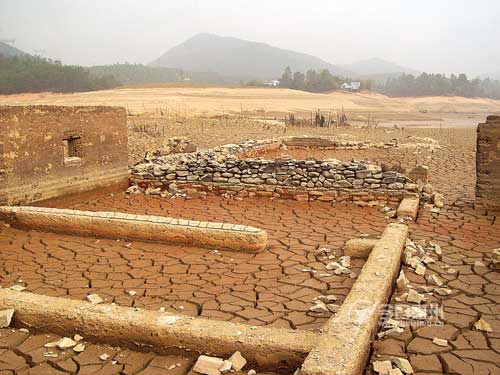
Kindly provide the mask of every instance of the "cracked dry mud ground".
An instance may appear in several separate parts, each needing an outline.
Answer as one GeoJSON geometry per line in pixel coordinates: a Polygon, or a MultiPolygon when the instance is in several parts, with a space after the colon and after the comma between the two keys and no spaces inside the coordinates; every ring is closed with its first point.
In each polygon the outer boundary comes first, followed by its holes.
{"type": "Polygon", "coordinates": [[[0,329],[0,375],[64,375],[71,374],[88,375],[92,374],[115,375],[121,374],[126,375],[156,375],[161,374],[176,375],[187,374],[196,360],[196,356],[192,353],[183,352],[170,355],[159,355],[149,352],[141,352],[128,349],[112,347],[107,345],[94,344],[83,341],[86,349],[81,353],[76,353],[71,349],[61,350],[57,348],[45,348],[45,344],[57,341],[62,337],[53,334],[43,333],[28,333],[13,329],[0,329]],[[100,355],[108,354],[109,358],[101,359],[100,355]],[[174,368],[167,370],[173,365],[179,365],[174,368]]]}
{"type": "MultiPolygon", "coordinates": [[[[431,240],[442,247],[443,254],[441,259],[436,259],[436,263],[428,265],[427,275],[437,274],[453,292],[449,296],[443,296],[426,294],[427,302],[440,304],[444,306],[443,326],[405,327],[403,335],[377,340],[373,343],[371,362],[399,357],[408,358],[416,374],[432,374],[489,375],[500,374],[500,273],[483,266],[474,264],[478,261],[488,265],[488,258],[493,248],[498,248],[500,244],[500,221],[493,216],[486,216],[478,210],[474,210],[471,203],[460,201],[446,207],[437,214],[422,209],[416,223],[410,224],[411,238],[415,240],[431,240]],[[480,318],[492,325],[493,333],[476,330],[473,326],[480,318]],[[434,337],[448,340],[448,347],[436,346],[432,341],[434,337]],[[451,268],[457,272],[447,272],[451,268]]],[[[423,277],[416,275],[409,267],[403,266],[406,276],[414,287],[429,285],[423,277]]],[[[398,305],[396,298],[402,294],[396,290],[391,299],[391,305],[398,305]]],[[[373,374],[370,366],[367,374],[373,374]]]]}
{"type": "MultiPolygon", "coordinates": [[[[79,353],[69,349],[62,350],[55,347],[47,347],[43,345],[57,341],[62,337],[49,333],[24,332],[17,329],[0,329],[0,375],[187,375],[197,374],[191,370],[199,354],[176,349],[167,354],[157,354],[147,350],[139,351],[135,349],[115,347],[88,342],[84,338],[81,342],[85,347],[84,351],[79,353]]],[[[294,370],[284,369],[279,369],[279,375],[291,375],[294,370]]],[[[275,373],[258,371],[259,375],[275,375],[275,373]]],[[[246,374],[248,370],[232,373],[238,375],[246,374]]],[[[251,364],[247,364],[246,369],[254,368],[251,364]]]]}
{"type": "MultiPolygon", "coordinates": [[[[4,228],[0,241],[0,278],[2,287],[10,286],[21,280],[30,292],[48,295],[85,299],[88,294],[97,293],[108,302],[157,310],[162,306],[168,311],[234,322],[309,330],[320,329],[329,316],[310,313],[312,299],[322,294],[334,293],[338,298],[337,304],[341,304],[355,280],[347,276],[326,275],[325,266],[328,260],[314,253],[319,246],[328,246],[340,252],[345,241],[363,234],[380,235],[386,226],[386,221],[377,209],[350,204],[306,203],[255,198],[238,201],[214,197],[204,200],[165,199],[135,195],[128,199],[123,193],[94,196],[82,202],[77,196],[73,202],[67,201],[61,206],[78,209],[99,210],[113,210],[139,214],[174,216],[188,219],[221,221],[251,225],[265,229],[269,236],[269,249],[258,254],[218,251],[184,246],[139,242],[129,242],[4,228]]],[[[363,264],[362,260],[353,260],[351,270],[358,274],[363,264]]]]}

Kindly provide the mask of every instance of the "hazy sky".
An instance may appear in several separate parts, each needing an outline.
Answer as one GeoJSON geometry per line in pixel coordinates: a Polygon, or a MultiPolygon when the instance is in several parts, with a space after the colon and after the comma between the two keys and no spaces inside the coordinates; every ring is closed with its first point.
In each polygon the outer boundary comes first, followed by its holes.
{"type": "Polygon", "coordinates": [[[171,47],[200,32],[207,32],[268,43],[272,45],[315,55],[334,64],[342,64],[365,58],[378,57],[419,70],[434,72],[465,72],[472,75],[500,71],[500,0],[351,0],[347,1],[293,0],[211,0],[0,0],[0,38],[16,38],[15,46],[31,54],[35,50],[45,50],[44,56],[61,59],[65,63],[88,65],[126,62],[149,63],[171,47]]]}

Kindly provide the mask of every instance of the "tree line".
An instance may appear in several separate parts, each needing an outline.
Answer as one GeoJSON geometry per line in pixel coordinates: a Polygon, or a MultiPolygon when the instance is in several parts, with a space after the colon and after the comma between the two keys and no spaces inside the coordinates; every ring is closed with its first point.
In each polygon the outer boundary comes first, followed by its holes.
{"type": "MultiPolygon", "coordinates": [[[[424,72],[417,76],[410,74],[403,74],[397,77],[390,78],[384,83],[374,84],[372,80],[360,80],[362,90],[373,90],[392,97],[421,96],[451,96],[474,97],[483,97],[495,99],[500,99],[500,81],[487,78],[482,80],[478,78],[472,79],[468,79],[465,74],[456,75],[452,74],[448,77],[443,74],[429,74],[424,72]]],[[[333,75],[326,69],[318,71],[314,70],[308,70],[305,74],[301,72],[292,72],[288,66],[280,78],[280,87],[288,88],[311,92],[325,92],[339,89],[343,82],[351,82],[350,78],[337,76],[333,75]]]]}
{"type": "Polygon", "coordinates": [[[452,74],[448,77],[443,74],[433,74],[423,73],[418,76],[410,74],[403,74],[396,78],[389,78],[386,83],[376,88],[379,91],[389,96],[451,96],[474,97],[484,97],[496,99],[500,99],[500,81],[489,79],[468,79],[465,74],[456,75],[452,74]]]}
{"type": "Polygon", "coordinates": [[[74,92],[91,91],[111,88],[119,85],[119,82],[111,76],[107,76],[95,77],[91,76],[88,70],[80,66],[68,65],[63,65],[61,62],[34,56],[16,56],[8,57],[0,54],[0,94],[11,94],[27,92],[42,92],[46,91],[55,92],[74,92]]]}
{"type": "MultiPolygon", "coordinates": [[[[324,92],[339,89],[343,82],[350,82],[350,79],[345,77],[336,76],[332,74],[326,69],[317,71],[312,69],[305,72],[306,73],[298,72],[292,72],[289,66],[287,67],[282,75],[280,79],[280,87],[283,87],[311,92],[324,92]]],[[[367,80],[363,80],[361,83],[361,89],[371,89],[372,85],[371,81],[367,80]]]]}

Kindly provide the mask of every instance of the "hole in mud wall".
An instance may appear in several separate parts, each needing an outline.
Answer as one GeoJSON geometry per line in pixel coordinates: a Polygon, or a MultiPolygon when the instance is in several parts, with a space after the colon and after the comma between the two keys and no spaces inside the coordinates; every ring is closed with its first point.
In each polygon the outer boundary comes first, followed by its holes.
{"type": "Polygon", "coordinates": [[[63,139],[64,151],[64,164],[70,164],[76,162],[80,162],[83,157],[82,147],[81,142],[81,136],[71,136],[63,139]]]}

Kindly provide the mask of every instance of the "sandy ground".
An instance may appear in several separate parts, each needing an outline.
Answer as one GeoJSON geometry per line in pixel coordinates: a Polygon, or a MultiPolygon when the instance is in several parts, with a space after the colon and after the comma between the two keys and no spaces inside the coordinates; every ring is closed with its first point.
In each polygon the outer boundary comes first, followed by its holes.
{"type": "Polygon", "coordinates": [[[145,114],[158,114],[161,110],[165,116],[214,116],[226,114],[235,114],[256,115],[269,118],[283,118],[285,114],[293,112],[299,115],[309,117],[310,112],[318,109],[335,112],[344,109],[353,119],[358,116],[366,117],[370,114],[378,120],[400,123],[409,119],[417,124],[427,123],[434,126],[444,125],[448,126],[457,121],[461,126],[477,124],[478,115],[484,118],[485,114],[500,113],[500,101],[482,98],[440,97],[392,98],[379,94],[366,92],[358,93],[335,92],[318,94],[286,89],[231,87],[149,87],[145,86],[83,93],[65,94],[41,93],[0,96],[0,104],[13,105],[45,104],[60,105],[113,105],[126,107],[130,114],[138,115],[145,114]]]}

